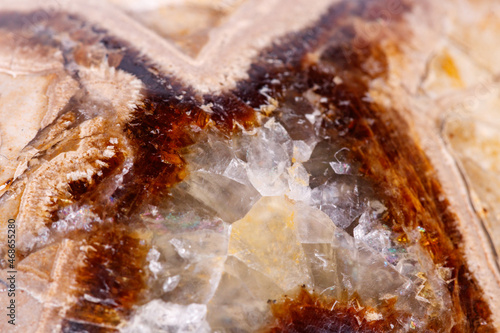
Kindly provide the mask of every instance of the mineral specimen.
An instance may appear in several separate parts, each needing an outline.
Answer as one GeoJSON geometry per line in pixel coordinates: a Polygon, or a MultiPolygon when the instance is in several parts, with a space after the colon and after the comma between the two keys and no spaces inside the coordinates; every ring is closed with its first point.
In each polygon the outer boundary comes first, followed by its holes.
{"type": "Polygon", "coordinates": [[[1,332],[491,332],[500,330],[500,270],[498,266],[499,177],[498,68],[496,56],[482,54],[498,34],[500,6],[490,1],[451,0],[445,3],[374,0],[213,1],[153,2],[130,1],[51,3],[39,4],[32,0],[0,4],[0,103],[1,121],[0,227],[1,307],[14,304],[0,322],[1,332]],[[476,115],[478,106],[487,111],[476,115]]]}

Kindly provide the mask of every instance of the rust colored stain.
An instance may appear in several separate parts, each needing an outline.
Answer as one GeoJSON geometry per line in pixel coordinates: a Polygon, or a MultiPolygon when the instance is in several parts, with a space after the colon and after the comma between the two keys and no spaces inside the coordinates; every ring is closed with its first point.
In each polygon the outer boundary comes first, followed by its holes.
{"type": "Polygon", "coordinates": [[[279,302],[273,303],[271,305],[272,312],[277,320],[277,324],[268,331],[272,333],[301,333],[334,332],[380,333],[393,331],[400,326],[397,319],[405,316],[405,314],[398,313],[394,308],[394,300],[389,300],[378,310],[363,305],[355,298],[348,302],[343,302],[324,298],[316,293],[310,293],[304,287],[294,296],[285,298],[279,302]]]}
{"type": "Polygon", "coordinates": [[[446,51],[445,51],[440,55],[438,57],[438,61],[441,68],[452,80],[453,78],[453,82],[456,87],[463,87],[464,85],[463,81],[462,81],[460,73],[453,59],[450,54],[446,51]]]}
{"type": "Polygon", "coordinates": [[[131,313],[131,308],[145,298],[146,279],[147,275],[145,271],[147,254],[149,250],[149,243],[139,235],[120,225],[105,224],[81,243],[81,248],[84,252],[82,264],[75,273],[75,277],[73,295],[77,300],[65,315],[67,321],[63,330],[73,331],[69,328],[77,328],[80,323],[85,322],[98,327],[104,326],[103,330],[107,327],[117,325],[131,313]]]}

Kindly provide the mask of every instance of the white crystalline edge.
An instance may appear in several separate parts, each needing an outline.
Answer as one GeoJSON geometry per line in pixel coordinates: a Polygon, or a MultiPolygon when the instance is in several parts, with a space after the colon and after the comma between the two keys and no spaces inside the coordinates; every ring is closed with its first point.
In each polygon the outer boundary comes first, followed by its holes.
{"type": "Polygon", "coordinates": [[[161,301],[157,299],[150,302],[142,306],[137,310],[136,314],[128,324],[120,331],[126,333],[159,333],[163,332],[190,333],[199,333],[210,332],[210,328],[206,320],[207,307],[203,304],[194,304],[184,305],[161,301]]]}
{"type": "Polygon", "coordinates": [[[160,257],[160,252],[153,246],[148,253],[146,259],[149,263],[148,267],[155,277],[156,279],[157,274],[163,269],[163,265],[158,261],[160,257]]]}
{"type": "Polygon", "coordinates": [[[174,275],[176,276],[171,276],[166,279],[162,287],[163,291],[166,293],[171,291],[175,289],[179,283],[181,278],[180,275],[174,275]]]}

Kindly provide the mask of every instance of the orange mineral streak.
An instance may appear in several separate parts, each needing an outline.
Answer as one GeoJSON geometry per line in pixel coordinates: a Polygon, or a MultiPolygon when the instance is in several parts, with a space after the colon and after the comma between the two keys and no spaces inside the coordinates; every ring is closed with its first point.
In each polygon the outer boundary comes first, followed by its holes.
{"type": "Polygon", "coordinates": [[[115,225],[107,225],[100,228],[100,230],[81,242],[82,256],[82,262],[75,275],[74,288],[74,295],[76,302],[65,315],[67,327],[77,328],[79,322],[93,323],[97,327],[101,326],[110,327],[117,325],[130,314],[132,307],[143,299],[146,295],[137,291],[144,290],[147,275],[144,270],[149,245],[140,234],[130,231],[123,227],[115,225]]]}
{"type": "Polygon", "coordinates": [[[398,326],[397,319],[406,315],[398,313],[394,308],[395,299],[389,299],[378,309],[374,309],[363,305],[355,296],[348,301],[343,301],[327,299],[314,292],[308,292],[305,288],[301,288],[296,295],[284,297],[281,301],[269,301],[273,315],[276,319],[276,324],[268,331],[272,333],[289,333],[310,332],[359,332],[366,333],[389,332],[398,326]]]}
{"type": "Polygon", "coordinates": [[[447,51],[445,51],[444,54],[440,55],[438,59],[440,65],[442,69],[453,81],[454,86],[459,87],[463,87],[464,85],[463,81],[462,81],[460,73],[453,59],[447,51]]]}

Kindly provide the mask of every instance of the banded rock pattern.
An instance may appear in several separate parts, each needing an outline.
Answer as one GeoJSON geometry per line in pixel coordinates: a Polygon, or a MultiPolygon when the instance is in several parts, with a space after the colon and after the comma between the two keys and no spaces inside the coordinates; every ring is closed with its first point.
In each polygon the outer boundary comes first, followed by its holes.
{"type": "MultiPolygon", "coordinates": [[[[141,3],[135,1],[46,3],[26,1],[3,3],[0,14],[1,138],[1,232],[7,240],[7,219],[16,219],[17,325],[0,322],[2,332],[242,332],[387,332],[493,332],[500,326],[500,273],[498,267],[498,169],[498,69],[494,40],[500,24],[499,6],[488,1],[450,1],[444,4],[403,1],[247,1],[141,3]]],[[[1,240],[2,282],[8,270],[7,243],[1,240]]],[[[7,287],[1,293],[2,304],[8,304],[7,287]]]]}

